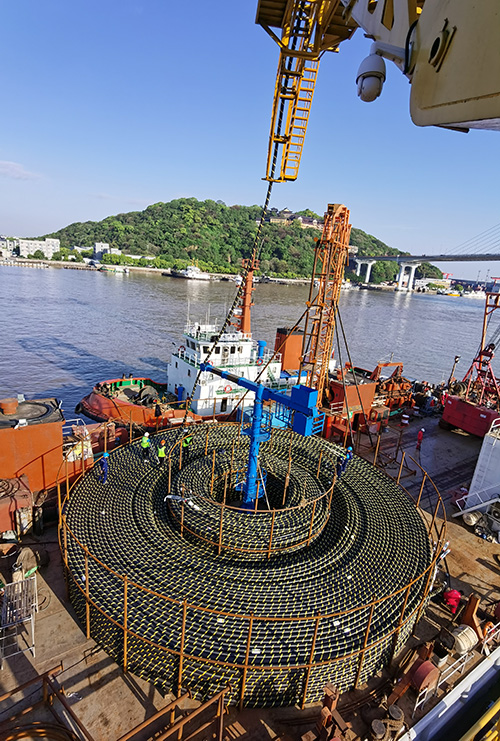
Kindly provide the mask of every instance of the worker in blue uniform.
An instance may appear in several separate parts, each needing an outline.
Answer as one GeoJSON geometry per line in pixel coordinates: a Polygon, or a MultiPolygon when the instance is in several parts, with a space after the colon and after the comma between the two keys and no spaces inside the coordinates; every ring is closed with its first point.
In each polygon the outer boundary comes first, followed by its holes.
{"type": "Polygon", "coordinates": [[[353,456],[353,450],[351,446],[349,446],[346,451],[345,457],[342,463],[342,468],[341,472],[344,473],[347,467],[348,463],[352,460],[353,456]]]}
{"type": "Polygon", "coordinates": [[[105,452],[104,453],[100,461],[100,466],[101,468],[99,480],[100,480],[100,483],[105,484],[107,483],[108,470],[109,462],[109,453],[105,452]]]}

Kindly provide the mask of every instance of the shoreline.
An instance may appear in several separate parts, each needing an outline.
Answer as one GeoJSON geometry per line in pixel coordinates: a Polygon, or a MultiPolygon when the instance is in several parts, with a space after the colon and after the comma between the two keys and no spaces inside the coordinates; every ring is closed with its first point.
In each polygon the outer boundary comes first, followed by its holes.
{"type": "MultiPolygon", "coordinates": [[[[99,269],[84,263],[63,261],[41,260],[26,258],[9,258],[0,260],[0,266],[28,267],[38,269],[42,269],[52,267],[61,269],[83,270],[99,272],[99,269]]],[[[395,286],[369,283],[352,283],[351,290],[363,290],[393,292],[397,292],[395,286]]],[[[266,277],[265,283],[269,283],[281,285],[310,285],[310,278],[297,278],[293,279],[280,277],[266,277]]],[[[129,272],[159,274],[169,278],[171,268],[161,268],[127,265],[122,267],[128,268],[129,272]]],[[[234,281],[235,274],[221,273],[209,273],[212,281],[234,281]]],[[[413,289],[410,293],[424,293],[430,295],[437,295],[437,291],[433,290],[420,291],[413,289]]],[[[409,292],[405,290],[400,292],[408,293],[409,292]]]]}

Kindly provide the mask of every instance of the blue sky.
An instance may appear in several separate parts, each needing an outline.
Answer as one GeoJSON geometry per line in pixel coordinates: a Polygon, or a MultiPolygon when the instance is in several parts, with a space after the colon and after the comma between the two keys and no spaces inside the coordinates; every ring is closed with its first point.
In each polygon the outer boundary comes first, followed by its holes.
{"type": "MultiPolygon", "coordinates": [[[[0,158],[0,234],[35,237],[76,221],[99,220],[110,214],[145,208],[148,204],[183,197],[222,199],[227,204],[262,204],[265,194],[265,164],[278,51],[273,41],[254,22],[258,0],[194,0],[188,4],[161,0],[18,0],[1,4],[0,17],[2,28],[2,111],[0,158]]],[[[369,52],[370,43],[358,30],[352,40],[342,45],[339,54],[326,54],[322,61],[298,181],[275,186],[271,205],[295,210],[310,208],[322,214],[328,202],[343,202],[350,208],[352,223],[397,248],[417,254],[447,252],[500,222],[497,172],[500,150],[500,133],[485,131],[466,134],[414,126],[409,117],[409,83],[391,63],[382,97],[369,105],[356,98],[355,75],[360,62],[369,52]]],[[[485,276],[487,263],[439,266],[461,277],[485,276]]],[[[490,266],[492,276],[500,271],[495,262],[490,266]]]]}

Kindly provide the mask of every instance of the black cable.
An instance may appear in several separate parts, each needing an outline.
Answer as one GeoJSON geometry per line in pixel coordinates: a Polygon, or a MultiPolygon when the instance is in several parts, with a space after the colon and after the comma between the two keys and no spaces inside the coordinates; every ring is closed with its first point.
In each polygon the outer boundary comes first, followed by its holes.
{"type": "Polygon", "coordinates": [[[403,74],[407,75],[409,71],[410,63],[410,42],[411,36],[418,22],[418,18],[410,25],[405,41],[405,53],[403,74]]]}
{"type": "MultiPolygon", "coordinates": [[[[203,698],[229,682],[233,688],[229,702],[237,702],[242,670],[229,665],[245,662],[250,613],[254,614],[244,703],[250,706],[292,704],[301,699],[317,616],[350,611],[340,618],[321,618],[307,694],[308,702],[321,698],[325,681],[335,681],[342,689],[352,687],[360,657],[351,658],[363,645],[373,594],[387,598],[375,608],[361,674],[362,682],[385,662],[394,641],[391,632],[399,625],[408,581],[415,579],[405,609],[405,619],[398,645],[408,636],[422,598],[432,554],[425,525],[411,500],[391,479],[356,456],[332,491],[331,510],[318,503],[312,512],[314,494],[328,491],[335,476],[334,461],[342,448],[317,437],[304,437],[282,429],[273,431],[273,440],[261,445],[261,461],[268,474],[266,489],[272,509],[253,514],[236,509],[223,514],[223,552],[200,539],[218,540],[225,471],[239,469],[248,456],[248,441],[236,425],[194,426],[191,445],[179,471],[177,451],[172,456],[170,499],[166,499],[169,474],[168,460],[163,468],[142,462],[139,442],[111,452],[107,485],[100,484],[93,469],[74,488],[66,507],[68,526],[88,549],[88,582],[85,578],[85,552],[68,536],[69,594],[80,621],[86,622],[85,596],[87,585],[91,599],[90,626],[92,637],[120,664],[123,660],[124,585],[118,575],[127,575],[128,668],[165,691],[177,685],[179,643],[181,638],[183,600],[187,600],[182,684],[203,698]],[[292,466],[286,505],[300,505],[283,511],[281,504],[291,442],[292,466]],[[267,543],[274,510],[273,551],[269,559],[261,547],[267,543]],[[316,536],[308,546],[300,545],[301,533],[308,535],[311,518],[316,536]],[[181,501],[184,505],[184,523],[194,534],[180,533],[181,501]],[[254,549],[252,554],[233,550],[240,547],[254,549]],[[211,470],[215,462],[215,479],[211,488],[211,470]],[[308,617],[305,621],[289,622],[297,617],[308,617]],[[138,590],[137,583],[152,591],[138,590]]],[[[232,486],[226,489],[226,502],[233,504],[239,495],[232,486]]],[[[175,443],[177,429],[157,434],[175,443]]]]}

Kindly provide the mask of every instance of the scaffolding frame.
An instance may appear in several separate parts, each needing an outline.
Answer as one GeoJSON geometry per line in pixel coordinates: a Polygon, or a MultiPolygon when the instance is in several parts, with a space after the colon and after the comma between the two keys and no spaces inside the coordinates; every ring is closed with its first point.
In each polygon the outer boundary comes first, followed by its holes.
{"type": "Polygon", "coordinates": [[[3,659],[30,651],[35,658],[35,645],[34,616],[38,609],[36,574],[19,581],[10,583],[5,586],[0,616],[0,669],[3,669],[3,659]]]}

